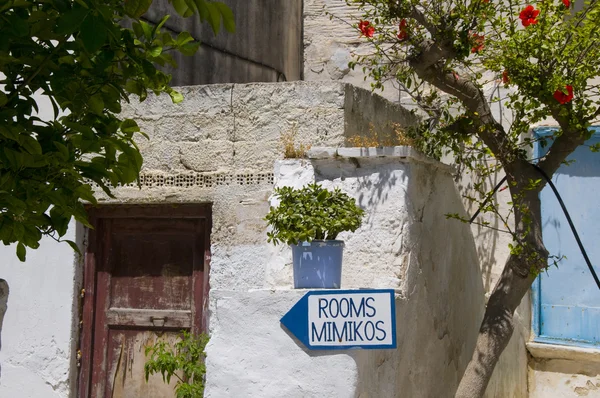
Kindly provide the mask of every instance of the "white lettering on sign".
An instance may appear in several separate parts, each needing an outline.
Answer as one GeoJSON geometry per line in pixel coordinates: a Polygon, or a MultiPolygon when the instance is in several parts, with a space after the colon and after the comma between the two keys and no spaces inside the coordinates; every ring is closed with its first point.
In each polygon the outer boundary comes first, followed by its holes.
{"type": "Polygon", "coordinates": [[[308,312],[309,342],[312,346],[377,345],[388,345],[393,344],[392,323],[392,313],[390,293],[354,293],[352,294],[334,294],[312,295],[308,297],[308,312]]]}

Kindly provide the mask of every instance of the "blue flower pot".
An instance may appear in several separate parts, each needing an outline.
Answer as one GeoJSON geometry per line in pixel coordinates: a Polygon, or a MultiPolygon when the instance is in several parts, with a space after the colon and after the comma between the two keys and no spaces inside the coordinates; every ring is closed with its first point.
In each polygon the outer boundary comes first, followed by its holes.
{"type": "Polygon", "coordinates": [[[334,240],[315,240],[311,242],[301,242],[297,245],[291,245],[293,258],[294,284],[294,288],[323,288],[336,289],[340,288],[341,284],[342,258],[344,245],[344,241],[334,240]]]}

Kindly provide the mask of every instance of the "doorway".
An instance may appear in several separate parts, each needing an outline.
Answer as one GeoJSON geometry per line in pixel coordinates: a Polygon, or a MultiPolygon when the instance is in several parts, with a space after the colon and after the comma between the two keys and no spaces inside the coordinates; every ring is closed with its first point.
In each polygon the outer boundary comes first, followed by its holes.
{"type": "Polygon", "coordinates": [[[165,384],[160,375],[151,376],[147,383],[144,376],[145,348],[161,340],[174,343],[183,329],[196,333],[205,330],[210,252],[211,205],[191,205],[105,206],[89,209],[90,222],[94,229],[90,229],[85,254],[83,303],[81,337],[81,362],[79,384],[79,397],[108,398],[142,397],[146,398],[174,396],[173,385],[165,384]]]}

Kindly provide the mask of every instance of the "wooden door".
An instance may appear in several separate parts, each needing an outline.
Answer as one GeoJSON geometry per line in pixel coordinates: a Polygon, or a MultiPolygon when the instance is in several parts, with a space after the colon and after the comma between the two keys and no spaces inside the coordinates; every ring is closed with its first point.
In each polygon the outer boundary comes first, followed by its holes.
{"type": "Polygon", "coordinates": [[[83,315],[81,375],[79,397],[105,398],[154,397],[174,397],[173,386],[164,383],[158,374],[146,382],[143,371],[146,360],[145,349],[160,339],[174,343],[183,329],[198,333],[204,329],[205,310],[208,285],[210,210],[207,206],[188,206],[175,207],[167,206],[125,206],[101,208],[90,212],[95,229],[90,234],[86,257],[85,281],[86,289],[83,315]]]}

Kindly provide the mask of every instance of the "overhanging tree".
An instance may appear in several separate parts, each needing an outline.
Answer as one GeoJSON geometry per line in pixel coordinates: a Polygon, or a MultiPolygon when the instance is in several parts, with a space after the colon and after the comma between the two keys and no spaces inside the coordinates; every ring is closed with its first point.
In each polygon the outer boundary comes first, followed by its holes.
{"type": "MultiPolygon", "coordinates": [[[[168,16],[154,26],[140,19],[152,4],[152,0],[0,0],[0,239],[5,245],[16,243],[17,256],[24,261],[27,247],[38,248],[41,237],[46,235],[58,240],[66,233],[69,222],[73,217],[89,227],[82,201],[96,203],[92,183],[111,196],[111,188],[138,180],[143,160],[134,141],[134,133],[144,134],[134,120],[120,118],[121,103],[134,93],[143,102],[148,92],[169,94],[175,103],[184,98],[169,86],[170,76],[159,69],[164,65],[177,66],[170,53],[178,51],[185,55],[193,55],[200,45],[185,31],[175,37],[161,30],[168,16]],[[44,96],[53,111],[53,117],[43,119],[39,117],[39,103],[44,96]],[[133,29],[124,28],[126,21],[133,29]]],[[[200,20],[211,25],[215,34],[224,26],[231,33],[234,29],[233,13],[224,3],[207,0],[169,0],[177,13],[184,17],[199,16],[200,20]]]]}
{"type": "Polygon", "coordinates": [[[484,210],[499,216],[512,238],[511,253],[488,302],[473,355],[456,393],[456,397],[482,397],[500,355],[507,345],[514,330],[514,312],[539,272],[548,268],[549,254],[543,243],[539,194],[546,184],[543,174],[551,177],[571,153],[591,137],[590,126],[598,122],[600,107],[598,79],[600,75],[600,6],[597,0],[586,0],[576,13],[570,0],[544,0],[527,2],[510,0],[345,0],[348,5],[358,7],[363,18],[354,25],[373,46],[373,53],[358,55],[352,67],[359,65],[374,80],[373,88],[381,88],[391,80],[418,105],[425,122],[411,133],[420,148],[431,156],[440,157],[447,149],[453,154],[457,163],[470,169],[478,195],[472,197],[484,210]],[[482,179],[501,170],[505,173],[511,198],[509,214],[503,214],[494,202],[488,200],[494,193],[486,190],[482,179]],[[549,146],[547,153],[539,159],[533,159],[530,150],[537,141],[529,132],[535,124],[550,119],[559,126],[555,133],[539,144],[549,146]],[[492,114],[491,104],[498,102],[512,114],[511,121],[500,120],[492,114]],[[489,97],[500,85],[506,89],[503,97],[489,97]],[[490,167],[480,161],[486,158],[494,159],[490,167]]]}

